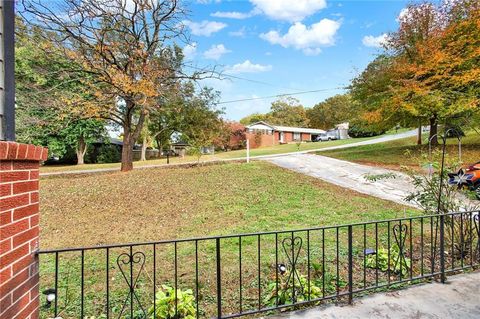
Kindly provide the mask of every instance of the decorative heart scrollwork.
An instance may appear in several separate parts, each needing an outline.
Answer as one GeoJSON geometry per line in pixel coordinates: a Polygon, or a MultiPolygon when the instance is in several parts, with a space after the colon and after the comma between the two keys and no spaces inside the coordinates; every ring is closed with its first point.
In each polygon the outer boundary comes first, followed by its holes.
{"type": "Polygon", "coordinates": [[[143,318],[147,318],[147,313],[144,308],[140,301],[139,297],[135,290],[136,285],[139,279],[140,275],[144,268],[146,258],[144,252],[136,252],[134,253],[130,251],[130,253],[123,253],[118,256],[117,260],[117,264],[120,270],[125,281],[129,287],[129,292],[124,301],[120,312],[118,318],[122,318],[123,314],[127,308],[127,304],[130,299],[130,312],[133,313],[134,312],[133,305],[135,299],[137,303],[144,316],[143,318]],[[137,264],[139,269],[135,273],[134,269],[137,264]]]}
{"type": "Polygon", "coordinates": [[[283,249],[287,257],[291,270],[288,275],[287,281],[286,282],[288,287],[291,280],[292,290],[292,302],[295,303],[296,301],[296,295],[299,293],[303,295],[304,293],[304,288],[299,274],[296,267],[297,263],[299,257],[303,242],[301,237],[293,237],[293,234],[292,237],[288,237],[283,239],[282,244],[283,249]],[[297,289],[295,289],[296,285],[295,286],[296,281],[298,284],[297,289]]]}
{"type": "Polygon", "coordinates": [[[395,261],[395,263],[393,269],[397,269],[397,266],[401,263],[400,265],[407,265],[405,255],[405,246],[407,235],[408,228],[406,224],[397,224],[393,226],[393,235],[399,249],[399,256],[395,261]]]}

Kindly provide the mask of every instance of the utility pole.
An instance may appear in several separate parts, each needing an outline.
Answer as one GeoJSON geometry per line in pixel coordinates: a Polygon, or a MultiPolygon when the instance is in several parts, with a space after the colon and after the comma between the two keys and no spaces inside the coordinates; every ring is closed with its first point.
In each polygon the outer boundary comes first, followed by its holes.
{"type": "Polygon", "coordinates": [[[14,53],[14,33],[15,29],[14,25],[15,21],[14,0],[0,0],[0,140],[15,141],[15,106],[14,53]]]}

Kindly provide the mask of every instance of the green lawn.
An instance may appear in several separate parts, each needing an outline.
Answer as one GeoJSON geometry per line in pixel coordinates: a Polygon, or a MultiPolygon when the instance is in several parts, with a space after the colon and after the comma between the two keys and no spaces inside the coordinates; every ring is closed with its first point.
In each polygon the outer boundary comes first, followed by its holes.
{"type": "MultiPolygon", "coordinates": [[[[395,169],[399,169],[404,166],[418,167],[421,155],[428,156],[428,145],[416,145],[416,137],[412,137],[393,141],[344,149],[320,152],[317,154],[369,165],[380,166],[395,169]]],[[[462,162],[466,165],[480,161],[480,137],[475,131],[470,131],[462,139],[462,162]]],[[[458,158],[458,140],[454,138],[447,139],[447,155],[454,159],[458,158]]]]}
{"type": "MultiPolygon", "coordinates": [[[[84,170],[108,168],[120,168],[120,163],[110,163],[108,164],[88,164],[77,166],[79,165],[65,165],[45,166],[41,167],[41,173],[54,172],[84,170]]],[[[250,150],[250,156],[255,156],[276,154],[294,152],[298,151],[297,144],[285,144],[268,147],[264,147],[250,150]]],[[[300,151],[319,149],[327,147],[352,143],[370,139],[372,138],[357,138],[355,139],[341,140],[335,141],[302,143],[300,147],[300,151]]],[[[220,152],[213,155],[205,155],[201,157],[200,161],[203,162],[225,159],[244,158],[246,157],[246,150],[236,150],[238,151],[220,152]]],[[[157,165],[166,164],[166,159],[158,159],[142,162],[138,161],[133,163],[135,167],[150,165],[157,165]]],[[[175,157],[170,159],[170,163],[183,163],[196,161],[198,158],[191,156],[186,156],[183,158],[175,157]]]]}

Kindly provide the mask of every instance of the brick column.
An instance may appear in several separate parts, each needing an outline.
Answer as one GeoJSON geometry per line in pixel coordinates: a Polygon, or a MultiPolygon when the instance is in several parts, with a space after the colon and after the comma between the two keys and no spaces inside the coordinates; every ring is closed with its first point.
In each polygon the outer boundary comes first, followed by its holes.
{"type": "Polygon", "coordinates": [[[35,256],[35,252],[38,248],[39,226],[39,162],[45,160],[48,152],[46,148],[30,145],[0,141],[0,319],[13,319],[38,318],[39,294],[38,260],[35,256]]]}

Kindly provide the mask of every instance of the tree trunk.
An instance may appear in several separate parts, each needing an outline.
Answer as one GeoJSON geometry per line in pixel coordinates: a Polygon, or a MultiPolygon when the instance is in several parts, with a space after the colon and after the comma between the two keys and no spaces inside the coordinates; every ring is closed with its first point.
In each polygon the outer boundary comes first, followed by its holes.
{"type": "Polygon", "coordinates": [[[437,146],[438,144],[438,135],[437,137],[438,129],[438,120],[436,115],[435,115],[430,118],[430,131],[429,140],[431,145],[433,146],[437,146]]]}
{"type": "Polygon", "coordinates": [[[143,161],[146,161],[146,154],[147,144],[147,140],[146,136],[143,137],[141,153],[141,159],[139,160],[143,161]]]}
{"type": "Polygon", "coordinates": [[[422,127],[421,122],[418,127],[417,136],[417,145],[421,145],[422,143],[422,127]]]}
{"type": "Polygon", "coordinates": [[[146,112],[140,112],[137,125],[135,127],[132,131],[133,122],[132,124],[132,113],[135,107],[133,100],[125,99],[127,111],[124,121],[123,126],[123,144],[122,148],[121,169],[122,172],[126,172],[133,169],[133,149],[135,142],[138,138],[143,126],[145,120],[146,112]]]}
{"type": "Polygon", "coordinates": [[[122,151],[121,166],[121,171],[125,172],[133,169],[133,147],[134,143],[132,139],[130,131],[125,129],[124,132],[122,151]]]}
{"type": "Polygon", "coordinates": [[[77,165],[83,165],[84,163],[84,157],[87,149],[87,145],[84,140],[83,137],[80,137],[78,141],[78,143],[76,151],[77,161],[77,165]]]}

